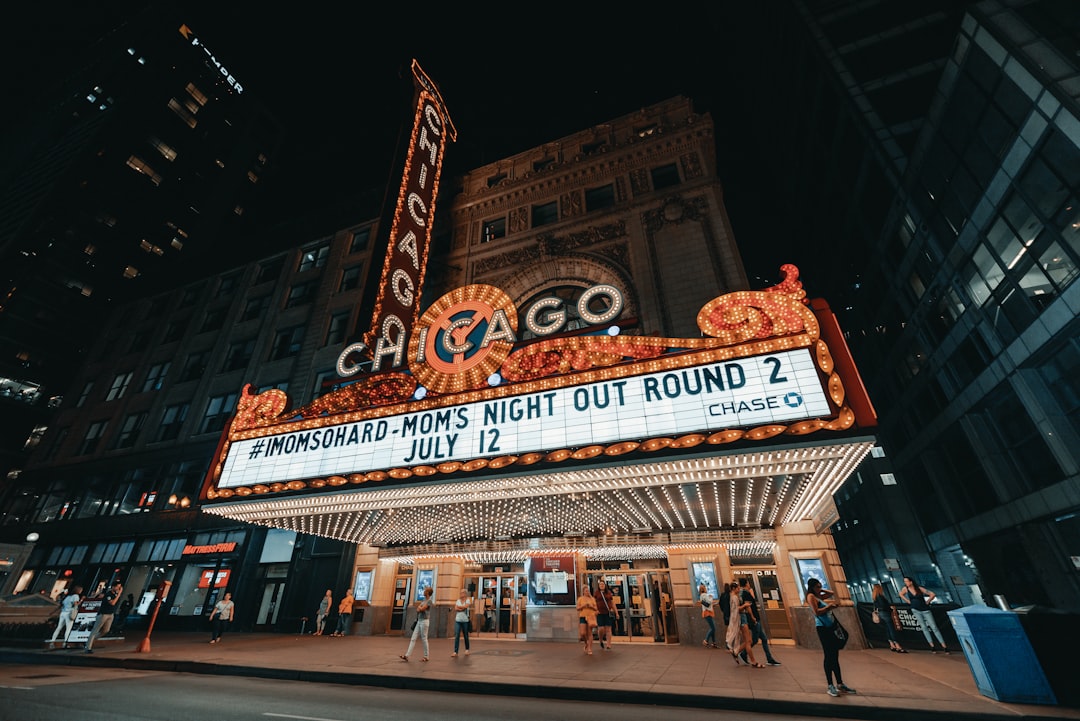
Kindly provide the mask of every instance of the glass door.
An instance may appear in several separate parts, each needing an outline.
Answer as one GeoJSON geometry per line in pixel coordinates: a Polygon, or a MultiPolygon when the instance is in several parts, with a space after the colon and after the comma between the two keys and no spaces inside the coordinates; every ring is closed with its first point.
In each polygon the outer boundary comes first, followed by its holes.
{"type": "Polygon", "coordinates": [[[395,585],[392,612],[390,618],[390,622],[389,631],[404,631],[406,610],[411,602],[412,574],[406,576],[399,576],[395,578],[395,585]]]}
{"type": "Polygon", "coordinates": [[[493,634],[497,638],[524,638],[526,633],[525,624],[526,597],[522,594],[527,590],[525,574],[510,572],[472,574],[464,578],[465,587],[473,599],[473,610],[471,616],[471,632],[478,634],[493,634]]]}
{"type": "MultiPolygon", "coordinates": [[[[676,625],[672,597],[670,577],[670,573],[653,571],[644,574],[646,595],[644,608],[646,616],[649,620],[648,626],[652,633],[652,641],[658,643],[678,643],[678,630],[676,625]]],[[[648,633],[642,634],[647,637],[648,633]]]]}
{"type": "Polygon", "coordinates": [[[613,604],[618,613],[612,624],[612,640],[621,643],[679,643],[673,608],[670,575],[667,571],[614,572],[604,571],[585,574],[589,591],[597,589],[597,580],[603,577],[613,596],[613,604]]]}

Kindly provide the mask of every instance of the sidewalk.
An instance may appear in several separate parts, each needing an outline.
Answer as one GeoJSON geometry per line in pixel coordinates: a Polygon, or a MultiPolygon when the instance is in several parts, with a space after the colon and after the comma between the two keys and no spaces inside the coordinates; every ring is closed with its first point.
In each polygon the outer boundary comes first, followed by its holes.
{"type": "Polygon", "coordinates": [[[434,691],[735,710],[841,718],[901,720],[915,717],[925,719],[1080,719],[1080,708],[1001,703],[979,694],[963,654],[933,655],[928,652],[892,653],[885,649],[841,651],[844,681],[859,693],[833,698],[827,695],[820,651],[773,644],[773,651],[782,666],[759,669],[735,665],[727,651],[680,645],[616,644],[611,652],[595,649],[593,657],[584,654],[580,644],[473,638],[471,655],[451,659],[452,639],[431,639],[431,662],[421,663],[422,647],[419,642],[409,663],[399,660],[409,640],[400,636],[346,637],[251,633],[228,633],[219,644],[209,644],[209,634],[162,633],[152,636],[149,651],[138,653],[142,638],[97,642],[93,656],[79,649],[63,650],[0,648],[0,663],[112,667],[221,675],[230,675],[434,691]]]}

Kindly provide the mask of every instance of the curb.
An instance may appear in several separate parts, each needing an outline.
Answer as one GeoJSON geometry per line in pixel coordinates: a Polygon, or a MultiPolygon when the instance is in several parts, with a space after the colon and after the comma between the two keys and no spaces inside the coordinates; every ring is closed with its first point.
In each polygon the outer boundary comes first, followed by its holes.
{"type": "MultiPolygon", "coordinates": [[[[629,704],[814,717],[882,721],[909,721],[914,713],[909,709],[897,709],[863,705],[846,705],[842,702],[807,703],[803,701],[770,700],[701,694],[641,691],[630,689],[527,685],[521,684],[328,671],[317,671],[126,657],[118,658],[66,654],[53,656],[34,652],[0,649],[0,663],[106,668],[221,676],[231,676],[433,692],[564,700],[569,701],[629,704]]],[[[1010,713],[997,714],[919,710],[917,714],[922,721],[1063,721],[1061,716],[1036,714],[1010,713]]]]}

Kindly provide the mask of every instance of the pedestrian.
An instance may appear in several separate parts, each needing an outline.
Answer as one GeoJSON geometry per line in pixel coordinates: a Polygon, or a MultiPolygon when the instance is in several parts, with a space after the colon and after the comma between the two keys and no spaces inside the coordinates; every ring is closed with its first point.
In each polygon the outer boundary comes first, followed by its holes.
{"type": "Polygon", "coordinates": [[[423,589],[423,598],[416,603],[417,616],[412,635],[406,653],[400,656],[402,660],[407,662],[413,650],[418,637],[422,640],[424,654],[420,661],[425,662],[429,661],[429,649],[428,640],[429,618],[432,606],[433,587],[428,586],[423,589]]]}
{"type": "Polygon", "coordinates": [[[761,619],[761,610],[749,578],[744,577],[739,580],[740,592],[740,598],[745,602],[749,603],[748,616],[748,623],[751,634],[751,647],[760,641],[766,657],[766,663],[770,666],[777,666],[782,665],[772,655],[768,640],[761,619]]]}
{"type": "Polygon", "coordinates": [[[116,619],[115,628],[118,633],[123,632],[126,627],[126,623],[129,615],[134,605],[134,594],[128,593],[120,605],[116,614],[116,619]]]}
{"type": "Polygon", "coordinates": [[[951,654],[946,645],[941,632],[934,618],[930,605],[936,597],[935,593],[926,589],[917,583],[910,577],[904,576],[904,586],[900,591],[901,598],[911,606],[911,610],[918,620],[920,627],[932,653],[939,653],[933,642],[933,637],[936,637],[941,646],[941,651],[948,655],[951,654]]]}
{"type": "Polygon", "coordinates": [[[462,588],[456,601],[454,606],[455,614],[455,624],[454,651],[450,657],[458,657],[460,637],[464,635],[465,650],[464,654],[469,656],[470,652],[469,630],[470,618],[470,610],[472,601],[466,588],[462,588]]]}
{"type": "Polygon", "coordinates": [[[597,579],[597,588],[593,595],[598,610],[597,621],[597,634],[601,649],[611,651],[612,626],[617,615],[617,609],[612,592],[608,587],[604,579],[597,579]]]}
{"type": "Polygon", "coordinates": [[[495,630],[494,615],[495,602],[494,589],[489,588],[485,591],[483,599],[484,621],[483,631],[487,632],[495,630]]]}
{"type": "MultiPolygon", "coordinates": [[[[730,587],[728,583],[723,583],[719,594],[718,603],[721,612],[721,616],[727,628],[730,616],[730,606],[731,594],[728,592],[730,587]]],[[[726,638],[731,634],[725,633],[725,644],[728,651],[732,650],[731,645],[726,638]]]]}
{"type": "Polygon", "coordinates": [[[55,643],[58,636],[62,635],[62,643],[66,648],[67,640],[77,614],[83,588],[78,585],[74,585],[67,592],[61,601],[60,613],[57,626],[49,643],[55,643]]]}
{"type": "Polygon", "coordinates": [[[347,635],[353,614],[354,598],[352,589],[348,589],[338,606],[338,616],[336,629],[332,636],[341,637],[347,635]]]}
{"type": "Polygon", "coordinates": [[[597,626],[597,605],[594,597],[590,591],[586,590],[578,595],[576,603],[579,619],[579,638],[584,644],[584,650],[587,655],[593,655],[593,633],[597,626]]]}
{"type": "Polygon", "coordinates": [[[324,596],[321,600],[317,611],[316,620],[316,629],[313,635],[322,635],[325,627],[326,619],[330,612],[333,602],[331,589],[327,589],[324,596]]]}
{"type": "MultiPolygon", "coordinates": [[[[739,666],[740,654],[746,652],[743,648],[739,607],[740,603],[736,583],[724,583],[722,596],[727,598],[726,606],[728,610],[725,620],[726,626],[725,641],[728,649],[735,660],[735,664],[739,666]]],[[[744,657],[743,661],[749,665],[749,659],[744,657]]]]}
{"type": "Polygon", "coordinates": [[[94,641],[99,637],[110,631],[118,604],[123,592],[123,584],[117,579],[102,595],[97,617],[86,642],[84,649],[86,654],[92,654],[94,641]]]}
{"type": "Polygon", "coordinates": [[[714,599],[704,583],[699,585],[699,599],[702,609],[702,615],[709,629],[703,641],[703,646],[710,648],[717,648],[715,641],[716,630],[714,619],[715,614],[714,609],[714,599]]]}
{"type": "Polygon", "coordinates": [[[896,629],[892,618],[893,607],[886,597],[882,584],[876,582],[872,587],[872,597],[874,609],[878,614],[879,622],[884,628],[889,643],[890,651],[900,653],[908,653],[897,639],[896,629]]]}
{"type": "Polygon", "coordinates": [[[737,627],[737,638],[732,651],[736,664],[741,660],[745,664],[757,668],[764,668],[765,666],[757,662],[752,650],[752,635],[750,629],[750,601],[743,599],[738,582],[732,582],[730,586],[731,600],[731,613],[732,625],[737,627]]]}
{"type": "Polygon", "coordinates": [[[213,626],[212,637],[209,643],[214,644],[219,642],[223,634],[229,627],[234,618],[235,605],[233,601],[231,592],[225,592],[222,599],[216,603],[209,617],[213,626]]]}
{"type": "Polygon", "coordinates": [[[823,666],[827,682],[827,693],[834,698],[842,693],[854,694],[858,693],[843,682],[839,658],[840,647],[833,630],[836,622],[831,610],[840,607],[838,603],[830,599],[834,598],[833,592],[823,588],[821,582],[815,578],[810,578],[807,583],[806,592],[807,602],[815,618],[815,626],[824,654],[823,666]]]}

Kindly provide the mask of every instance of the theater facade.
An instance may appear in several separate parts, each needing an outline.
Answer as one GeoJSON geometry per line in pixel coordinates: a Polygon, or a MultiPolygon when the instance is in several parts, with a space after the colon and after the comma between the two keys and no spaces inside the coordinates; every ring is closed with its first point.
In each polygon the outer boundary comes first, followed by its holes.
{"type": "MultiPolygon", "coordinates": [[[[387,353],[383,368],[361,370],[356,346],[344,349],[337,363],[341,381],[334,389],[300,408],[290,408],[285,392],[245,387],[202,489],[204,513],[358,544],[353,586],[371,632],[407,627],[410,602],[430,584],[445,606],[466,586],[486,609],[474,615],[475,630],[509,637],[546,640],[577,638],[576,595],[603,576],[615,590],[621,612],[617,641],[670,643],[702,638],[694,595],[700,582],[713,589],[739,575],[754,579],[773,638],[798,640],[805,631],[790,608],[801,604],[800,587],[813,574],[841,591],[846,580],[827,531],[836,514],[831,497],[873,447],[875,416],[828,305],[807,300],[795,267],[787,265],[775,287],[726,293],[707,302],[696,315],[698,337],[625,335],[619,324],[628,302],[619,287],[601,284],[584,288],[574,303],[553,294],[521,308],[497,286],[475,284],[451,290],[425,309],[414,325],[404,353],[387,353]],[[564,330],[571,315],[579,321],[574,332],[564,330]]],[[[445,615],[436,618],[436,633],[452,627],[445,615]]]]}

